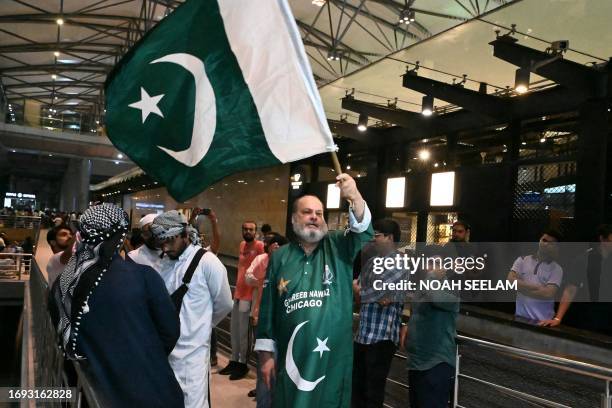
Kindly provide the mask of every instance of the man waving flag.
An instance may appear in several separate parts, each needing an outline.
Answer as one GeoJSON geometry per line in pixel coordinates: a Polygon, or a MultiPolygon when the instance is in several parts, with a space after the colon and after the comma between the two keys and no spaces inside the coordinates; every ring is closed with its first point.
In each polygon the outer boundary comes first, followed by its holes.
{"type": "Polygon", "coordinates": [[[116,147],[125,153],[148,174],[165,184],[171,195],[179,202],[189,199],[223,177],[240,171],[294,161],[335,149],[331,135],[297,27],[286,0],[189,0],[176,9],[145,36],[118,64],[110,74],[105,85],[107,134],[116,147]]]}

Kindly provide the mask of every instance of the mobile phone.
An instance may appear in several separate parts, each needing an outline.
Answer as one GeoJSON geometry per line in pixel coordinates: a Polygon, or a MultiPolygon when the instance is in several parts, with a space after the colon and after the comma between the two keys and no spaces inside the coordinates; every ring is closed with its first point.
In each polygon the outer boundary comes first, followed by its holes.
{"type": "Polygon", "coordinates": [[[201,210],[201,214],[205,215],[207,215],[205,216],[210,215],[211,211],[211,209],[209,208],[204,208],[201,210]]]}

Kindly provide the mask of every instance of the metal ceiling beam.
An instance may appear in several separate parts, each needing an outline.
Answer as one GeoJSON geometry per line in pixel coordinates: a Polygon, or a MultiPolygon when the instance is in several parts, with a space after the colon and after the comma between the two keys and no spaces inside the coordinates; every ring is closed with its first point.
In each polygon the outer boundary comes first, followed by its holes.
{"type": "MultiPolygon", "coordinates": [[[[400,126],[390,128],[382,132],[389,143],[394,142],[409,141],[440,136],[500,125],[508,123],[508,118],[501,118],[489,117],[466,110],[460,110],[442,115],[435,115],[425,120],[427,125],[419,124],[419,120],[402,122],[406,127],[400,126]]],[[[562,87],[553,88],[513,98],[512,113],[512,119],[520,120],[531,119],[554,114],[574,111],[578,109],[583,100],[578,97],[569,89],[562,87]]],[[[350,105],[343,103],[343,107],[357,113],[369,113],[369,116],[400,125],[402,112],[396,113],[397,117],[393,116],[388,107],[379,105],[377,110],[375,104],[357,100],[352,100],[350,105]]]]}
{"type": "Polygon", "coordinates": [[[423,116],[417,113],[381,105],[356,100],[351,94],[342,99],[341,107],[344,109],[362,114],[385,121],[385,122],[398,125],[403,127],[421,131],[426,129],[428,125],[428,121],[424,120],[423,116]]]}
{"type": "MultiPolygon", "coordinates": [[[[356,11],[361,15],[365,16],[373,21],[381,24],[390,29],[395,30],[413,39],[418,40],[422,39],[410,32],[404,29],[395,22],[391,22],[368,11],[357,7],[347,3],[345,7],[350,10],[356,11]]],[[[338,6],[339,0],[330,0],[334,5],[338,6]]]]}
{"type": "Polygon", "coordinates": [[[95,64],[80,63],[76,64],[42,64],[38,65],[16,66],[0,68],[0,73],[4,73],[8,72],[13,73],[38,71],[49,72],[81,72],[104,73],[109,72],[112,68],[112,66],[104,64],[95,64]]]}
{"type": "Polygon", "coordinates": [[[58,82],[50,81],[45,82],[24,83],[14,84],[9,84],[4,87],[9,90],[16,88],[33,88],[52,87],[54,86],[64,88],[98,88],[104,84],[103,82],[72,81],[66,81],[67,83],[58,82]]]}
{"type": "Polygon", "coordinates": [[[467,89],[461,86],[449,84],[419,76],[415,73],[409,72],[403,75],[403,87],[419,92],[464,108],[473,112],[495,117],[507,117],[510,112],[511,107],[509,101],[500,97],[485,94],[467,89]]]}
{"type": "Polygon", "coordinates": [[[351,123],[341,121],[331,120],[328,119],[329,126],[332,133],[347,139],[349,139],[368,145],[373,145],[382,143],[384,140],[380,129],[369,128],[364,132],[359,131],[356,125],[351,123]]]}
{"type": "MultiPolygon", "coordinates": [[[[315,37],[325,44],[330,50],[332,47],[332,43],[333,39],[330,35],[315,28],[309,25],[298,20],[296,20],[297,25],[301,28],[308,32],[315,37]]],[[[369,59],[361,52],[354,49],[342,42],[336,44],[335,49],[339,51],[347,51],[363,60],[365,64],[370,63],[369,59]]]]}
{"type": "Polygon", "coordinates": [[[571,61],[563,58],[552,60],[553,55],[518,44],[515,38],[507,36],[501,36],[490,43],[494,48],[494,56],[519,67],[528,68],[533,72],[541,76],[579,92],[585,93],[597,97],[603,97],[607,96],[607,74],[594,68],[571,61]],[[535,70],[532,69],[534,64],[546,64],[535,70]]]}

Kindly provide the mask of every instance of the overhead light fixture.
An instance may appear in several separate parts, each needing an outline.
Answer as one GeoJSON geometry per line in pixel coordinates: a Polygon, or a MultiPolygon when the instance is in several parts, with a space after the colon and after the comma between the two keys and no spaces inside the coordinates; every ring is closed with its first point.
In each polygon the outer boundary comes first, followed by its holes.
{"type": "Polygon", "coordinates": [[[426,149],[424,149],[419,151],[418,155],[420,160],[426,161],[430,159],[431,155],[430,151],[426,149]]]}
{"type": "Polygon", "coordinates": [[[123,154],[120,153],[116,156],[120,159],[123,159],[124,155],[123,157],[123,154]]]}
{"type": "Polygon", "coordinates": [[[515,76],[515,91],[520,94],[526,93],[529,90],[530,72],[527,68],[517,68],[515,76]]]}
{"type": "Polygon", "coordinates": [[[422,100],[422,115],[425,116],[430,116],[433,114],[434,106],[434,100],[433,96],[429,95],[425,95],[422,100]]]}
{"type": "Polygon", "coordinates": [[[53,80],[57,79],[57,75],[56,74],[52,74],[51,76],[53,80]]]}
{"type": "Polygon", "coordinates": [[[403,9],[400,13],[399,23],[408,24],[415,21],[415,13],[413,10],[407,9],[403,9]]]}
{"type": "Polygon", "coordinates": [[[117,165],[121,163],[119,161],[115,161],[116,166],[117,165]]]}
{"type": "Polygon", "coordinates": [[[60,52],[59,51],[55,51],[54,54],[55,57],[59,57],[60,56],[60,52]]]}
{"type": "Polygon", "coordinates": [[[62,18],[58,18],[56,21],[57,24],[61,26],[62,25],[64,24],[64,20],[62,18]]]}
{"type": "Polygon", "coordinates": [[[335,50],[330,50],[327,55],[327,60],[334,61],[339,61],[340,59],[340,54],[335,50]]]}
{"type": "Polygon", "coordinates": [[[326,1],[327,0],[312,0],[312,4],[316,6],[321,7],[325,5],[326,1]]]}
{"type": "Polygon", "coordinates": [[[543,136],[540,140],[540,143],[545,143],[546,142],[546,138],[544,137],[543,136]]]}
{"type": "Polygon", "coordinates": [[[362,113],[359,117],[357,129],[362,132],[365,132],[367,129],[368,120],[368,116],[367,115],[362,113]]]}

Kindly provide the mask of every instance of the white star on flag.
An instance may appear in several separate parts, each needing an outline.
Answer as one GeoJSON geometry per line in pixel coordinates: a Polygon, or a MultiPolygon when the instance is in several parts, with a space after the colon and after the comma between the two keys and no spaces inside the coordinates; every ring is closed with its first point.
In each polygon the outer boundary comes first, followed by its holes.
{"type": "Polygon", "coordinates": [[[324,351],[329,351],[331,350],[327,347],[327,344],[328,338],[322,341],[317,337],[318,346],[312,351],[315,352],[319,352],[320,354],[320,359],[322,356],[324,351]]]}
{"type": "Polygon", "coordinates": [[[128,106],[130,107],[141,110],[142,118],[142,122],[143,124],[149,115],[149,114],[154,113],[158,115],[163,118],[164,117],[162,113],[157,105],[164,95],[165,94],[161,94],[156,96],[150,96],[145,89],[141,86],[141,100],[133,103],[128,106]]]}

